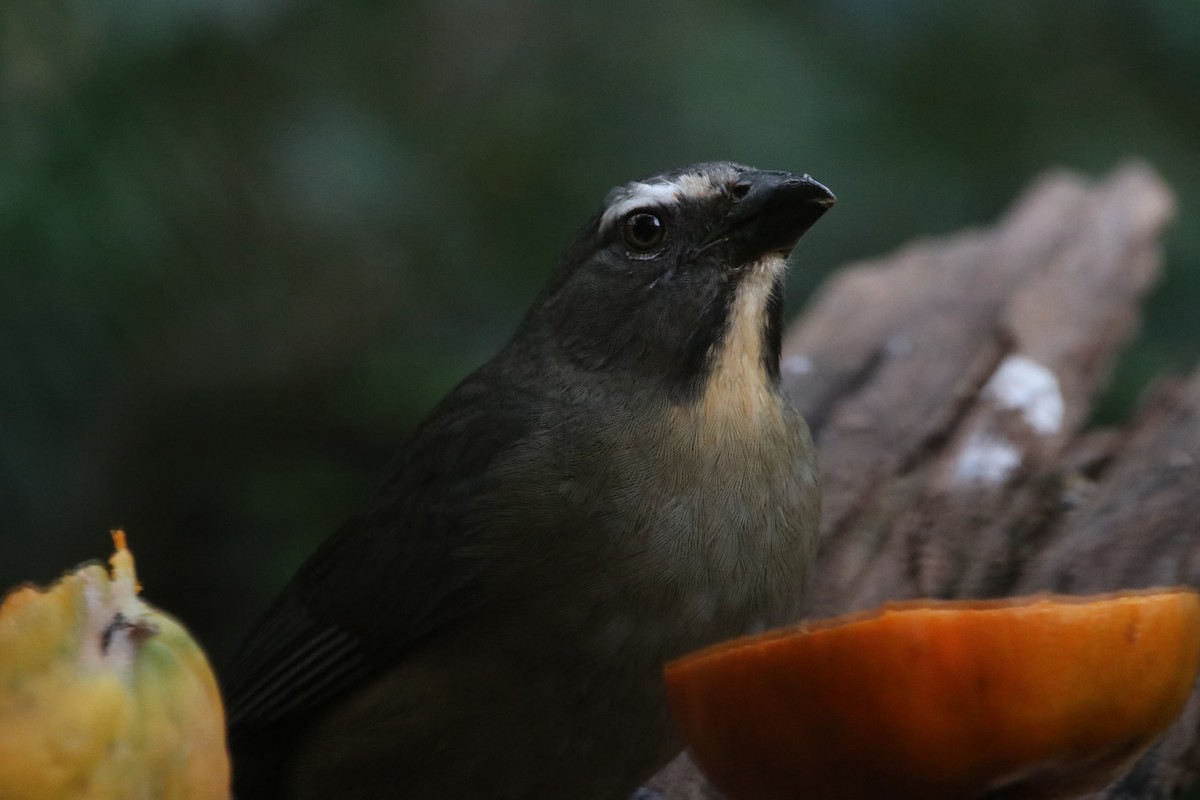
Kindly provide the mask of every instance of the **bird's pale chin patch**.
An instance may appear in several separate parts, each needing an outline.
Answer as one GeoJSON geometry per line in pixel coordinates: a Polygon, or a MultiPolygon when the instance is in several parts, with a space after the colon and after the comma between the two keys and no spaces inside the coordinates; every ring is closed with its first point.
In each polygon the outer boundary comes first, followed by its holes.
{"type": "Polygon", "coordinates": [[[764,368],[764,328],[768,306],[776,279],[786,267],[786,261],[780,254],[771,254],[753,263],[742,277],[729,313],[726,333],[712,356],[712,367],[705,384],[702,398],[697,407],[706,424],[732,433],[771,420],[777,421],[780,410],[780,403],[772,381],[764,368]]]}
{"type": "Polygon", "coordinates": [[[780,252],[773,252],[765,255],[750,265],[748,278],[756,277],[760,280],[764,280],[769,286],[779,274],[787,270],[787,258],[785,254],[780,252]]]}

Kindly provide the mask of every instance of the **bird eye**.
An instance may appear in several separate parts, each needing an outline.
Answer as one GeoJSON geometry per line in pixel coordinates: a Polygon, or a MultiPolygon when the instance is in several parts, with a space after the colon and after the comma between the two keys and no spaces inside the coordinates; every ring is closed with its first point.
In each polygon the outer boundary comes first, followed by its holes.
{"type": "Polygon", "coordinates": [[[634,249],[645,252],[653,249],[662,243],[665,233],[665,227],[661,219],[655,214],[643,211],[630,214],[624,221],[623,230],[625,240],[634,249]]]}

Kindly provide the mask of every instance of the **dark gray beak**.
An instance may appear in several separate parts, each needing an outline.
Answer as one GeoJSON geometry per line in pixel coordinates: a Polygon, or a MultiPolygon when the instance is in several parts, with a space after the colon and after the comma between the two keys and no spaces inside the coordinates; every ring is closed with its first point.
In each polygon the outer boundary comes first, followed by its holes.
{"type": "Polygon", "coordinates": [[[783,172],[752,171],[744,173],[734,191],[743,194],[732,210],[723,231],[715,237],[729,242],[736,263],[749,263],[769,253],[788,254],[803,235],[836,201],[835,196],[824,186],[807,175],[798,176],[783,172]]]}

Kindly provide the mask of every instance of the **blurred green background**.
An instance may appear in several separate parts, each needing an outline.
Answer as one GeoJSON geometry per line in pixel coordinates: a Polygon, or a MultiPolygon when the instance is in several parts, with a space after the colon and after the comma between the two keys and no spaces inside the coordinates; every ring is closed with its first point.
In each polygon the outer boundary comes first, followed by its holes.
{"type": "Polygon", "coordinates": [[[791,301],[793,315],[822,276],[849,260],[878,255],[910,239],[991,221],[1035,174],[1060,165],[1102,175],[1127,156],[1141,156],[1159,169],[1180,194],[1181,216],[1167,239],[1168,277],[1152,297],[1144,326],[1099,414],[1107,422],[1123,417],[1152,374],[1191,369],[1200,350],[1193,332],[1200,306],[1200,5],[1167,0],[981,3],[863,0],[749,3],[351,2],[276,0],[3,0],[0,17],[0,585],[49,580],[74,563],[108,553],[108,528],[127,526],[149,597],[187,621],[220,662],[299,561],[354,508],[405,433],[431,404],[507,336],[563,246],[612,184],[696,160],[727,159],[811,173],[834,189],[841,202],[801,245],[791,301]]]}

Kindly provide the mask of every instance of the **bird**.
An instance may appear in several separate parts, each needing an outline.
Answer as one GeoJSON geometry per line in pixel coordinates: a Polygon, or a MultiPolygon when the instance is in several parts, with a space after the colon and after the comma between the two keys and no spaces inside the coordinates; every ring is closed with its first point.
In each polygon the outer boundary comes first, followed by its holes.
{"type": "Polygon", "coordinates": [[[797,621],[816,556],[820,510],[819,468],[811,434],[780,388],[780,356],[787,259],[798,240],[836,201],[830,190],[806,174],[759,170],[730,162],[708,162],[667,171],[614,188],[569,245],[507,344],[445,396],[412,432],[366,502],[309,557],[249,634],[224,677],[236,800],[345,798],[460,798],[610,800],[626,798],[683,748],[670,722],[662,676],[664,662],[716,642],[797,621]]]}

